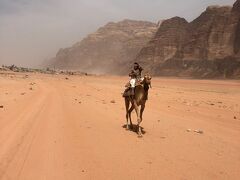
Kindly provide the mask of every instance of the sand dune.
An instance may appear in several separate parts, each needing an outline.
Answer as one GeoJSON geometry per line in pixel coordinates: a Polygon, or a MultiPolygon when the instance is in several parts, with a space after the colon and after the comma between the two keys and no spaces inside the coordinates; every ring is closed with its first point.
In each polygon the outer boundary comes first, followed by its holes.
{"type": "MultiPolygon", "coordinates": [[[[150,91],[142,125],[145,133],[143,138],[138,138],[135,132],[125,130],[125,111],[124,102],[121,96],[127,77],[87,76],[69,76],[57,75],[27,74],[15,73],[11,74],[1,73],[0,79],[0,180],[44,180],[113,179],[211,179],[239,179],[240,173],[240,81],[187,80],[179,79],[153,78],[153,87],[150,91]]],[[[135,113],[133,119],[136,124],[135,113]]]]}

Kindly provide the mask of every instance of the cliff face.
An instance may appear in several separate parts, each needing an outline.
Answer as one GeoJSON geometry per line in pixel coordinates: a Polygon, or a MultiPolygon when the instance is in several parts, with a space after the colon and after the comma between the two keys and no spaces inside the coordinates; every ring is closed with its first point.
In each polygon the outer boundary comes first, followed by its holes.
{"type": "Polygon", "coordinates": [[[232,10],[235,16],[235,17],[237,24],[236,33],[234,34],[236,34],[234,46],[234,51],[238,58],[239,57],[240,59],[240,17],[239,19],[240,15],[240,0],[239,0],[234,4],[233,9],[234,10],[232,10]]]}
{"type": "Polygon", "coordinates": [[[180,52],[179,51],[180,47],[184,42],[184,38],[186,35],[188,22],[185,19],[177,17],[175,17],[168,20],[163,21],[155,35],[139,53],[136,59],[136,61],[138,61],[143,65],[145,69],[151,69],[154,65],[163,63],[169,59],[173,58],[178,56],[180,52]]]}
{"type": "Polygon", "coordinates": [[[185,20],[177,17],[164,21],[159,28],[156,34],[144,48],[140,52],[135,60],[138,61],[154,74],[159,75],[172,75],[183,76],[206,77],[233,77],[240,76],[239,70],[240,68],[239,56],[240,54],[239,50],[240,44],[240,0],[239,0],[234,4],[233,8],[229,7],[210,6],[196,19],[189,23],[185,20]]]}
{"type": "Polygon", "coordinates": [[[186,44],[184,44],[183,49],[183,60],[213,60],[219,58],[225,57],[231,55],[233,52],[233,48],[234,47],[230,46],[234,27],[230,24],[229,25],[231,9],[230,7],[218,7],[212,6],[214,7],[208,7],[206,11],[203,13],[195,20],[188,25],[188,35],[185,39],[186,44]]]}
{"type": "Polygon", "coordinates": [[[120,67],[124,65],[128,62],[135,58],[140,49],[148,42],[157,30],[157,25],[153,23],[142,21],[125,20],[117,23],[109,23],[103,27],[99,28],[96,33],[91,34],[80,42],[69,48],[61,49],[57,54],[53,64],[56,68],[65,69],[76,69],[90,72],[99,73],[110,73],[112,72],[117,73],[121,72],[120,67]]]}

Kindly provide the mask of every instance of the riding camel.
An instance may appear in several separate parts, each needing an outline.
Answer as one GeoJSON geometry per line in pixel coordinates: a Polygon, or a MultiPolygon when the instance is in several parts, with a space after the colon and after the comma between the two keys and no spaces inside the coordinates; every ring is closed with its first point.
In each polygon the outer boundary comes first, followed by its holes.
{"type": "Polygon", "coordinates": [[[150,86],[151,88],[151,76],[147,75],[145,75],[142,81],[137,84],[134,91],[135,91],[134,96],[129,93],[129,95],[127,95],[127,92],[124,96],[125,100],[126,114],[126,120],[127,122],[126,127],[128,131],[129,129],[130,128],[128,127],[133,128],[133,126],[131,118],[131,114],[134,109],[135,109],[137,116],[137,132],[139,137],[142,137],[142,130],[140,126],[141,122],[142,122],[142,118],[145,107],[146,102],[148,98],[148,91],[150,86]],[[130,122],[130,126],[129,125],[129,120],[130,122]],[[131,108],[130,106],[131,104],[131,108]]]}

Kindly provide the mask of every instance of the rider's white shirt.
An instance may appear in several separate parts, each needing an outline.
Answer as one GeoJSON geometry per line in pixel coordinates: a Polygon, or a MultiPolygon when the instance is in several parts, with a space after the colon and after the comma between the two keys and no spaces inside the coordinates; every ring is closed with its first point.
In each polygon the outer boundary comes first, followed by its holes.
{"type": "MultiPolygon", "coordinates": [[[[136,84],[136,79],[134,78],[129,80],[131,81],[130,82],[131,88],[134,88],[136,84]]],[[[142,81],[144,78],[141,78],[142,81]]]]}

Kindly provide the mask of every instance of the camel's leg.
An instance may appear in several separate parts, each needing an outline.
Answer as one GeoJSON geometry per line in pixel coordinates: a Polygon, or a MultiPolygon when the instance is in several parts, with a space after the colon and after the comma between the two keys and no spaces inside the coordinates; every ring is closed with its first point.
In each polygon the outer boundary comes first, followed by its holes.
{"type": "Polygon", "coordinates": [[[129,112],[128,114],[130,101],[126,98],[125,97],[125,101],[126,115],[126,123],[127,121],[126,127],[127,131],[129,128],[128,120],[129,112]]]}
{"type": "Polygon", "coordinates": [[[141,121],[139,108],[136,102],[134,100],[134,107],[137,115],[138,129],[138,134],[140,138],[142,135],[142,133],[140,125],[141,121]]]}
{"type": "Polygon", "coordinates": [[[134,109],[134,107],[133,103],[131,107],[128,111],[128,112],[130,123],[130,128],[133,128],[133,126],[131,118],[131,113],[134,109]]]}
{"type": "Polygon", "coordinates": [[[140,117],[142,123],[142,118],[145,107],[145,103],[144,102],[141,106],[140,113],[140,117]]]}

